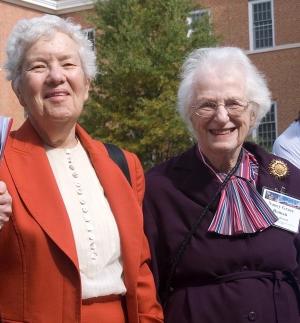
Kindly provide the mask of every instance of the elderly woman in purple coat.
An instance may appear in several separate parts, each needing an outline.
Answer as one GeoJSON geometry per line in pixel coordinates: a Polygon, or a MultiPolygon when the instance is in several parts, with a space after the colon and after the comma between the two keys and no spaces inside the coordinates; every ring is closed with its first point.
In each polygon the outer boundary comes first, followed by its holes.
{"type": "Polygon", "coordinates": [[[300,323],[300,294],[298,281],[300,277],[300,241],[299,228],[300,200],[300,171],[286,160],[270,154],[255,144],[245,142],[248,135],[259,123],[271,106],[270,93],[263,76],[240,49],[231,47],[197,49],[189,55],[183,66],[181,82],[178,93],[178,105],[180,114],[196,138],[196,145],[182,154],[150,170],[146,177],[146,191],[144,207],[146,232],[152,251],[152,266],[160,296],[165,310],[166,323],[244,323],[248,322],[271,323],[300,323]]]}

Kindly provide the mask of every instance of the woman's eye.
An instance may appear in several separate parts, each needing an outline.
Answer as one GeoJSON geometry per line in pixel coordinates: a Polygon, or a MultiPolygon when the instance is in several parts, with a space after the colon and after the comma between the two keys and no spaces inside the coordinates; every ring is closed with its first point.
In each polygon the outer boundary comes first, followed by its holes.
{"type": "Polygon", "coordinates": [[[205,102],[201,105],[205,108],[210,108],[215,109],[216,107],[216,103],[214,102],[208,101],[206,102],[205,102]]]}
{"type": "Polygon", "coordinates": [[[66,62],[68,63],[64,63],[63,66],[66,67],[74,67],[75,65],[75,64],[71,62],[66,62]]]}
{"type": "Polygon", "coordinates": [[[228,107],[239,107],[241,105],[239,101],[235,100],[229,100],[225,101],[225,106],[228,107]]]}
{"type": "Polygon", "coordinates": [[[228,100],[226,101],[225,102],[225,106],[231,106],[236,105],[236,101],[232,100],[228,100]]]}
{"type": "Polygon", "coordinates": [[[35,71],[37,71],[42,70],[46,68],[46,66],[42,64],[36,64],[38,65],[33,65],[30,69],[30,70],[35,71]]]}

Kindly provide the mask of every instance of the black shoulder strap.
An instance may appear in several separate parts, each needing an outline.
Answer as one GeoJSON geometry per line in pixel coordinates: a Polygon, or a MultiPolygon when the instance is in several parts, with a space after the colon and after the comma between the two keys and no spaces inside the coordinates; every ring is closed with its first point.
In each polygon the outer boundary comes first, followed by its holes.
{"type": "Polygon", "coordinates": [[[241,150],[236,164],[233,169],[229,172],[222,183],[219,188],[203,210],[196,220],[192,225],[191,229],[186,233],[183,239],[180,243],[174,255],[170,260],[168,270],[167,277],[165,281],[165,285],[162,288],[161,296],[161,300],[163,307],[165,307],[169,298],[170,293],[172,288],[173,279],[175,275],[177,267],[181,260],[183,255],[190,244],[192,238],[196,233],[199,226],[204,218],[211,207],[217,200],[221,192],[225,187],[232,176],[235,173],[241,162],[243,154],[243,150],[241,150]]]}
{"type": "Polygon", "coordinates": [[[104,144],[108,152],[110,157],[119,167],[120,168],[127,179],[130,185],[131,185],[131,181],[130,174],[127,161],[123,152],[120,148],[113,144],[109,143],[106,143],[104,144]]]}

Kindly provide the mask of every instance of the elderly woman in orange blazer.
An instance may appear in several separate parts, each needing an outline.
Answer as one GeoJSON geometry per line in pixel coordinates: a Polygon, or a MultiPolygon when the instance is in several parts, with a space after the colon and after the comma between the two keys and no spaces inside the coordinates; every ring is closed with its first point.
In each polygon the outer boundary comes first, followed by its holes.
{"type": "Polygon", "coordinates": [[[142,214],[140,206],[144,190],[143,172],[137,156],[125,151],[132,182],[132,188],[119,168],[110,158],[103,144],[92,139],[77,123],[88,95],[90,83],[95,74],[95,55],[89,43],[82,34],[79,26],[55,16],[48,15],[18,22],[8,39],[6,70],[14,91],[29,117],[19,130],[11,133],[6,146],[4,159],[0,167],[0,179],[5,182],[12,197],[13,203],[11,219],[0,229],[0,322],[53,323],[157,323],[162,322],[162,312],[157,300],[152,276],[148,267],[149,250],[142,228],[142,214]]]}

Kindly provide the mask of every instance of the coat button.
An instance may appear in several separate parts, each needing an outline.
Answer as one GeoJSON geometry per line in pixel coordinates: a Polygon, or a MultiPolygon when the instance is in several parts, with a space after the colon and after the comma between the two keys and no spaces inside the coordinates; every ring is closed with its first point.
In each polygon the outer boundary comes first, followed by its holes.
{"type": "Polygon", "coordinates": [[[249,321],[253,322],[254,321],[256,320],[256,316],[257,317],[255,312],[254,311],[251,311],[248,313],[248,317],[249,321]]]}

